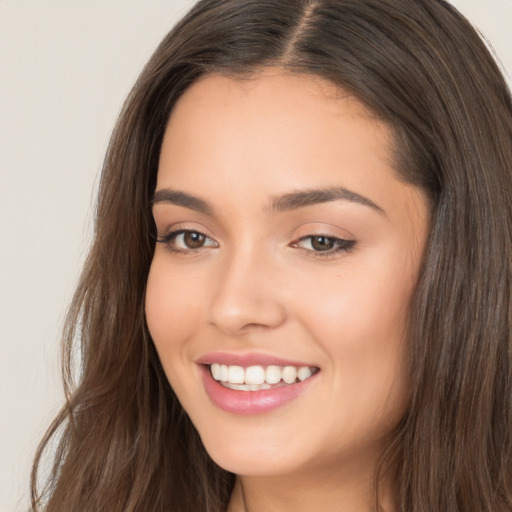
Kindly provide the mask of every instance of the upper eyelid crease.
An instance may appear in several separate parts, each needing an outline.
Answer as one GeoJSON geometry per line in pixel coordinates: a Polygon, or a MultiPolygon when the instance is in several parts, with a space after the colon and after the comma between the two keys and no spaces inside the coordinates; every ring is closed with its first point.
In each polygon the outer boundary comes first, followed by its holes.
{"type": "Polygon", "coordinates": [[[175,237],[181,234],[190,233],[196,233],[212,240],[215,241],[215,239],[211,236],[200,230],[195,229],[179,228],[177,229],[172,229],[160,236],[163,237],[175,237]]]}
{"type": "MultiPolygon", "coordinates": [[[[387,216],[384,210],[371,200],[359,194],[342,187],[335,186],[322,189],[318,189],[298,191],[285,194],[275,198],[271,202],[270,207],[264,208],[268,213],[284,212],[298,209],[314,205],[340,200],[348,201],[370,207],[381,214],[387,216]]],[[[205,200],[187,193],[164,188],[156,191],[151,202],[152,206],[159,203],[168,203],[187,208],[212,217],[215,209],[205,200]]]]}

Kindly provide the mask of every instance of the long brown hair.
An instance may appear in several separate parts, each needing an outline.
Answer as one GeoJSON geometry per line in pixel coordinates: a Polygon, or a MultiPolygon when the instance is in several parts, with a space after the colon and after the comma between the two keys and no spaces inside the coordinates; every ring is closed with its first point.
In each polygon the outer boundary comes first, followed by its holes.
{"type": "Polygon", "coordinates": [[[167,382],[145,324],[144,307],[145,286],[154,248],[155,232],[150,209],[162,137],[174,104],[188,86],[206,73],[219,72],[240,76],[270,65],[320,76],[351,92],[393,128],[395,143],[395,166],[398,177],[423,188],[431,199],[431,233],[411,313],[410,344],[410,402],[407,413],[391,437],[377,469],[376,481],[391,469],[396,478],[396,498],[402,512],[512,511],[512,98],[495,62],[473,28],[452,6],[442,0],[201,0],[169,34],[154,53],[128,97],[112,137],[104,165],[97,204],[95,238],[64,327],[64,377],[67,401],[40,445],[32,474],[32,510],[58,512],[143,511],[225,511],[235,477],[214,464],[205,452],[197,434],[167,382]],[[45,450],[51,451],[54,463],[44,486],[38,488],[38,473],[45,450]],[[72,367],[78,353],[79,368],[72,367]]]}

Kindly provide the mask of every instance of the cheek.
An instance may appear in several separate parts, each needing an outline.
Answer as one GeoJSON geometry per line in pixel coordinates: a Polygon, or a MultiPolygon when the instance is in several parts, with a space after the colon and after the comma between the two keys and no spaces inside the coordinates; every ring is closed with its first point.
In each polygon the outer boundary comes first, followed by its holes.
{"type": "Polygon", "coordinates": [[[166,361],[171,359],[169,353],[183,349],[182,342],[188,338],[197,322],[197,307],[201,302],[198,291],[184,274],[170,270],[156,257],[151,266],[147,283],[145,310],[147,323],[150,333],[164,365],[166,361]]]}
{"type": "Polygon", "coordinates": [[[328,357],[328,364],[334,375],[333,389],[347,404],[346,410],[359,411],[360,417],[386,415],[391,422],[398,421],[404,410],[408,377],[405,364],[407,321],[415,274],[404,271],[405,266],[394,259],[381,254],[377,261],[362,263],[360,269],[353,267],[325,277],[317,276],[314,287],[309,286],[307,295],[305,289],[297,289],[295,295],[297,316],[328,357]],[[393,414],[390,403],[396,408],[393,414]]]}
{"type": "Polygon", "coordinates": [[[317,275],[313,286],[311,280],[305,281],[297,287],[294,294],[297,310],[302,311],[297,315],[306,321],[318,340],[329,340],[331,350],[351,348],[364,351],[365,345],[374,348],[379,345],[388,346],[398,339],[402,339],[405,333],[410,302],[413,291],[414,275],[404,272],[403,266],[391,264],[382,258],[376,263],[363,262],[357,265],[349,266],[336,273],[327,273],[323,276],[317,275]]]}

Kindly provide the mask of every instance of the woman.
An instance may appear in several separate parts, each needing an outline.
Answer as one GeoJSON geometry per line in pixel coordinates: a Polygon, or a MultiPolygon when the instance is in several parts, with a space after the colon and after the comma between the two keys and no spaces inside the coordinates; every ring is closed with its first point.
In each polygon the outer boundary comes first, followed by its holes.
{"type": "Polygon", "coordinates": [[[33,510],[249,511],[260,510],[511,511],[511,426],[512,102],[503,78],[478,35],[454,8],[442,1],[376,0],[271,0],[261,1],[200,1],[160,44],[129,96],[110,144],[100,187],[95,240],[66,323],[68,402],[42,442],[33,474],[35,483],[42,450],[60,432],[52,476],[42,497],[33,486],[33,510]],[[71,352],[79,339],[83,367],[79,383],[71,384],[71,352]]]}

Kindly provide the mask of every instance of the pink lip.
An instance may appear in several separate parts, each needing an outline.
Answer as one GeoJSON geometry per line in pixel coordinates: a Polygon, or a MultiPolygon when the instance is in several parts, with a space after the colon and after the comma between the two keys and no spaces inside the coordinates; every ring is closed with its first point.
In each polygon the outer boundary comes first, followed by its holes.
{"type": "Polygon", "coordinates": [[[208,365],[216,363],[230,365],[236,365],[244,367],[257,365],[266,366],[272,365],[283,366],[313,366],[307,363],[284,359],[279,357],[273,356],[267,354],[251,353],[221,352],[214,352],[199,357],[195,362],[202,365],[208,365]]]}
{"type": "Polygon", "coordinates": [[[305,364],[292,362],[269,356],[224,354],[220,358],[220,354],[217,353],[203,357],[198,362],[202,379],[206,392],[213,403],[222,410],[231,413],[242,415],[254,415],[269,412],[280,407],[297,398],[304,393],[317,377],[318,373],[303,381],[290,385],[286,385],[258,391],[245,391],[229,389],[223,386],[213,378],[207,365],[214,363],[234,365],[235,364],[245,367],[258,364],[263,366],[273,364],[281,366],[291,365],[296,366],[309,366],[305,364]]]}

